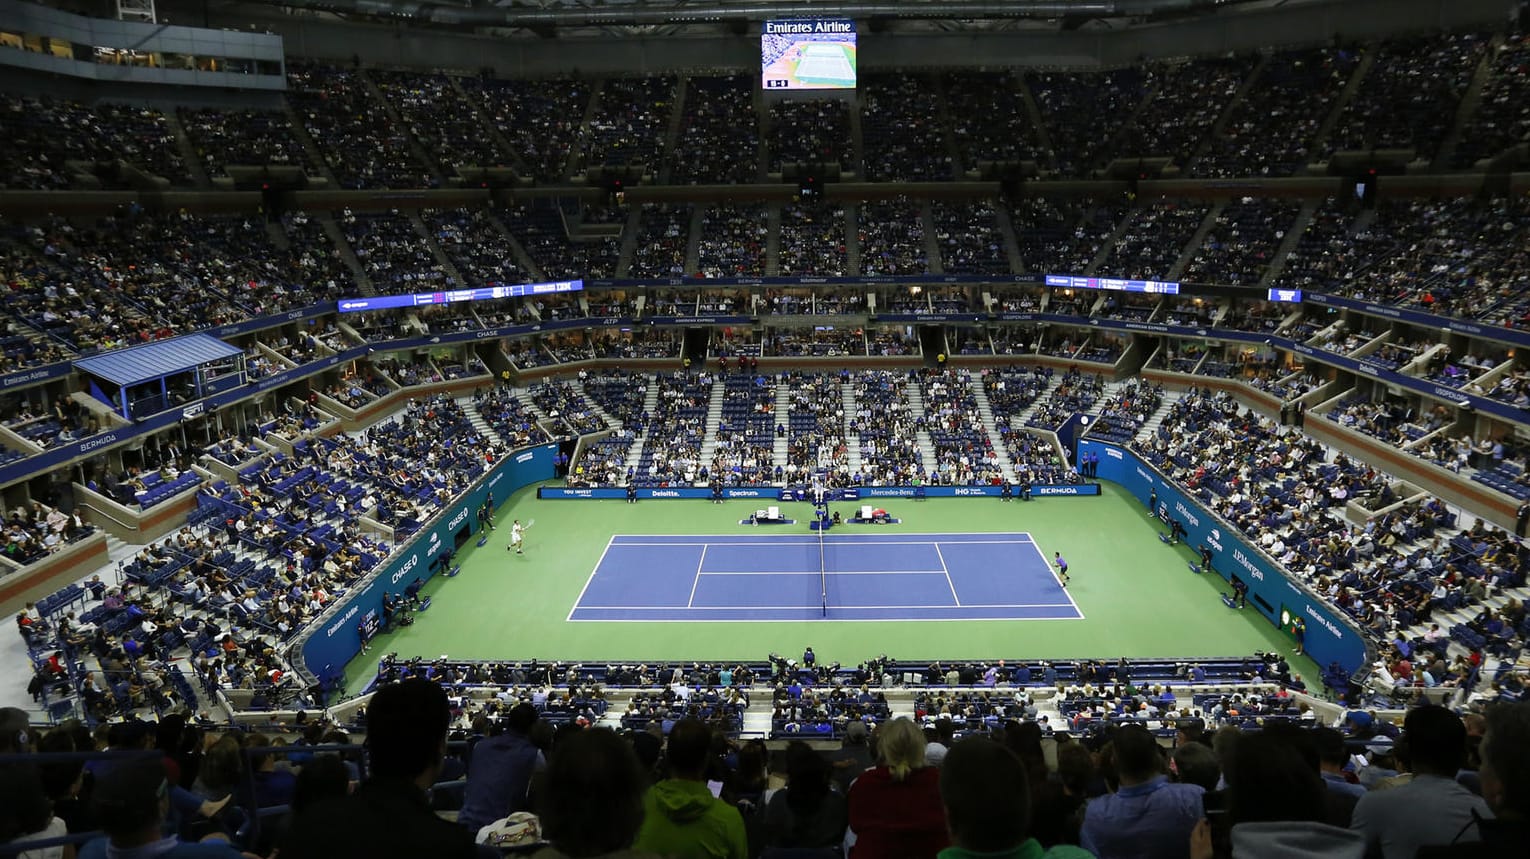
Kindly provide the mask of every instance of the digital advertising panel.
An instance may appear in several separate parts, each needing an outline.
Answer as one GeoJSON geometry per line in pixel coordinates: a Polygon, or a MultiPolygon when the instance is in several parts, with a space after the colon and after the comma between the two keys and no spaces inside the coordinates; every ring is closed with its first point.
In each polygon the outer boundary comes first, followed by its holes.
{"type": "Polygon", "coordinates": [[[858,67],[856,25],[852,19],[791,19],[764,21],[761,39],[762,88],[768,92],[786,92],[797,90],[856,89],[858,67]]]}

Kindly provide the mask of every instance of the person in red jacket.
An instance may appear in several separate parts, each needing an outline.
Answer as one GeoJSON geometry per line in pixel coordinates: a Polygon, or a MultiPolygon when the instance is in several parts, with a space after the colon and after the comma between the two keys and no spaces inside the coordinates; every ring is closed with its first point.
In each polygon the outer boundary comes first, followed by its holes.
{"type": "Polygon", "coordinates": [[[939,787],[939,771],[925,765],[925,738],[920,728],[908,718],[901,717],[884,723],[876,731],[878,766],[865,772],[854,781],[849,792],[849,824],[856,837],[849,859],[932,859],[950,843],[939,787]]]}

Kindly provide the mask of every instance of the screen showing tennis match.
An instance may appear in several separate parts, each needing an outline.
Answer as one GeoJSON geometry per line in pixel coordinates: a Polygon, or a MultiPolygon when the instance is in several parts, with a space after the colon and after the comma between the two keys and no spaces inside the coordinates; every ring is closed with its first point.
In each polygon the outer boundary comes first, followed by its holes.
{"type": "Polygon", "coordinates": [[[791,19],[766,21],[762,32],[761,45],[762,87],[769,91],[840,89],[855,89],[857,82],[857,47],[855,22],[851,19],[791,19]]]}

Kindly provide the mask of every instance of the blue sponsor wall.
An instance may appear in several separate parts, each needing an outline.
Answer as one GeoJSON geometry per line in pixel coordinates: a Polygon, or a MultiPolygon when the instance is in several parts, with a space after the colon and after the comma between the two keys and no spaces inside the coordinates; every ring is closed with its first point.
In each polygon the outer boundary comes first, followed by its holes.
{"type": "MultiPolygon", "coordinates": [[[[831,501],[850,501],[878,498],[913,498],[920,490],[927,498],[958,497],[1001,497],[1002,489],[997,486],[933,486],[929,487],[888,486],[884,487],[857,487],[831,490],[831,501]]],[[[626,499],[626,490],[622,488],[564,488],[544,487],[538,490],[538,498],[554,500],[626,499]]],[[[723,495],[727,499],[806,500],[805,489],[765,487],[724,488],[723,495]]],[[[646,488],[635,491],[637,499],[704,499],[712,497],[710,488],[683,487],[679,488],[646,488]]],[[[1096,496],[1100,494],[1099,484],[1037,484],[1032,487],[1032,497],[1061,496],[1096,496]]]]}
{"type": "Polygon", "coordinates": [[[1098,477],[1121,485],[1146,506],[1150,493],[1156,491],[1160,507],[1166,507],[1169,515],[1180,521],[1186,529],[1186,541],[1193,549],[1205,545],[1213,551],[1213,567],[1226,580],[1234,573],[1249,586],[1249,605],[1278,627],[1282,605],[1300,613],[1306,623],[1305,650],[1319,666],[1325,667],[1335,660],[1352,674],[1370,662],[1370,644],[1359,629],[1345,614],[1289,579],[1280,565],[1244,541],[1238,533],[1129,450],[1085,438],[1078,443],[1078,453],[1092,452],[1098,456],[1098,477]]]}
{"type": "Polygon", "coordinates": [[[472,487],[459,501],[432,519],[376,573],[325,614],[321,625],[313,627],[298,644],[302,667],[322,680],[336,674],[361,650],[358,623],[371,612],[381,610],[384,593],[400,594],[416,578],[427,580],[440,571],[434,562],[444,550],[456,549],[455,535],[464,528],[478,531],[477,511],[492,492],[497,508],[516,491],[529,484],[553,478],[558,444],[547,444],[518,451],[510,455],[472,487]]]}

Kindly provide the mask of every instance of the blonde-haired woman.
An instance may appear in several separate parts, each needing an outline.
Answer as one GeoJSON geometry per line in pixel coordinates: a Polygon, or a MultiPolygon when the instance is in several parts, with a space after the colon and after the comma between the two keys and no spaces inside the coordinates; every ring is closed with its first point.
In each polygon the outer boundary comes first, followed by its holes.
{"type": "Polygon", "coordinates": [[[926,741],[920,727],[908,718],[901,717],[882,723],[875,732],[878,766],[863,773],[852,784],[849,794],[849,822],[856,839],[850,853],[850,859],[929,859],[950,844],[939,786],[938,770],[925,764],[926,741]]]}

